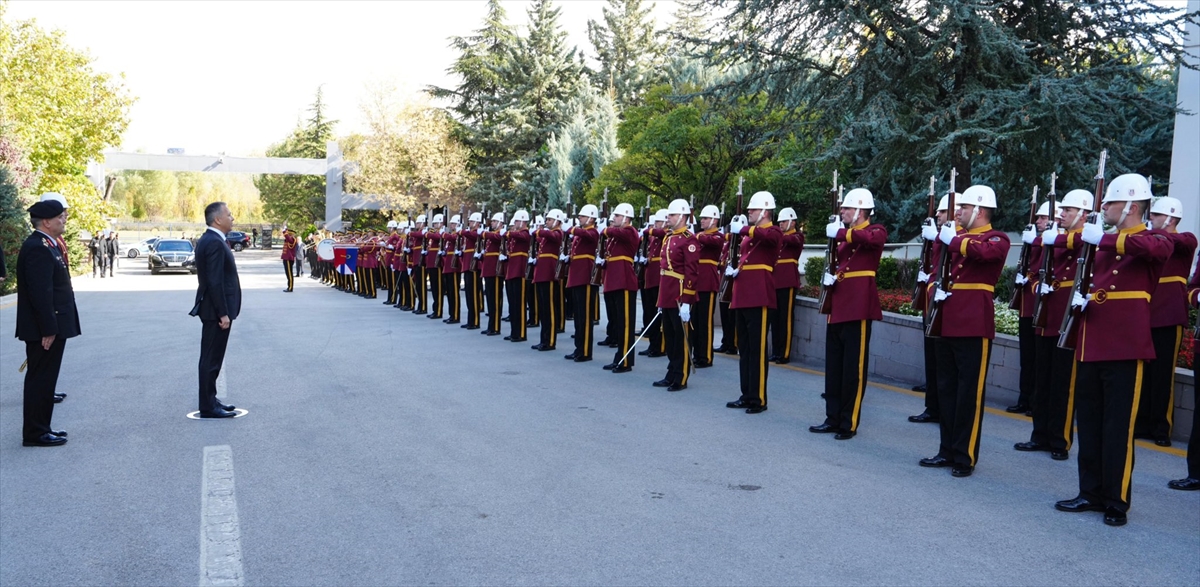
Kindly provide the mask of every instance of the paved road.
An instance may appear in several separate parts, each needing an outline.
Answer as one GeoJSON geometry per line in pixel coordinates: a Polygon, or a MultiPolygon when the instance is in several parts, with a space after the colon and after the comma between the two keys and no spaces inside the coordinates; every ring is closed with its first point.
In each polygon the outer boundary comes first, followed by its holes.
{"type": "MultiPolygon", "coordinates": [[[[1028,435],[1028,421],[988,413],[983,426],[981,463],[974,477],[962,480],[915,464],[936,451],[936,428],[904,421],[920,409],[920,398],[881,386],[868,389],[859,437],[843,443],[805,430],[823,417],[820,374],[776,367],[770,370],[771,411],[754,417],[722,406],[736,395],[736,362],[728,357],[696,375],[689,390],[673,395],[649,386],[665,372],[665,359],[639,360],[634,373],[619,375],[562,360],[563,352],[540,353],[330,290],[304,277],[288,295],[275,255],[249,251],[238,255],[246,291],[242,318],[235,322],[227,361],[228,399],[251,413],[234,421],[190,421],[183,414],[194,409],[199,323],[187,316],[196,281],[190,274],[150,276],[140,264],[126,263],[115,280],[75,279],[85,335],[68,342],[60,389],[70,395],[56,410],[54,424],[71,432],[67,447],[46,449],[20,447],[22,346],[9,337],[0,346],[0,585],[238,583],[251,585],[540,584],[1200,584],[1200,493],[1171,492],[1164,484],[1185,472],[1181,456],[1139,448],[1129,526],[1104,527],[1098,514],[1055,513],[1052,502],[1076,494],[1075,464],[1010,449],[1028,435]]],[[[14,307],[0,308],[0,333],[13,332],[14,307]]]]}

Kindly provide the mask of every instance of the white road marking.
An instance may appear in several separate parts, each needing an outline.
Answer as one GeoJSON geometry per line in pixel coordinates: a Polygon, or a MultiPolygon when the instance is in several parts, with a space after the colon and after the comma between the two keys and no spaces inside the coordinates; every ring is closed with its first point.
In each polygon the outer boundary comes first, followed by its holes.
{"type": "Polygon", "coordinates": [[[229,445],[206,446],[203,452],[200,554],[200,586],[241,586],[244,582],[239,524],[235,492],[232,451],[229,445]]]}

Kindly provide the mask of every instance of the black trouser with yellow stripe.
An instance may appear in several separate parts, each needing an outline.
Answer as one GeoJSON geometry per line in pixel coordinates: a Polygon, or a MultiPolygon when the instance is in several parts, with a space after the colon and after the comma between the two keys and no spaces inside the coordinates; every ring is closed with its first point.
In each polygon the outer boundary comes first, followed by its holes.
{"type": "Polygon", "coordinates": [[[504,299],[503,301],[504,289],[504,281],[502,276],[496,276],[483,278],[484,284],[485,296],[489,321],[486,331],[499,333],[501,330],[501,321],[503,313],[504,299]]]}
{"type": "Polygon", "coordinates": [[[738,347],[738,332],[736,326],[736,322],[738,314],[730,308],[730,303],[718,302],[723,329],[722,337],[720,347],[733,353],[737,353],[738,347]]]}
{"type": "Polygon", "coordinates": [[[649,342],[648,350],[652,353],[663,354],[667,351],[663,337],[663,330],[661,321],[657,321],[651,326],[651,321],[657,312],[657,303],[659,291],[658,287],[641,289],[642,322],[644,333],[644,339],[649,342]]]}
{"type": "Polygon", "coordinates": [[[1182,339],[1183,325],[1152,328],[1151,334],[1156,356],[1155,360],[1146,362],[1144,378],[1135,431],[1138,436],[1147,436],[1157,440],[1170,440],[1173,424],[1175,369],[1182,339]]]}
{"type": "Polygon", "coordinates": [[[795,288],[780,288],[776,290],[777,306],[773,317],[772,332],[772,354],[779,363],[790,363],[793,335],[795,288]]]}
{"type": "Polygon", "coordinates": [[[554,293],[556,281],[534,282],[536,293],[538,299],[539,321],[542,326],[540,332],[540,345],[548,347],[556,347],[557,331],[556,324],[558,317],[559,308],[554,298],[554,293]]]}
{"type": "MultiPolygon", "coordinates": [[[[538,301],[538,296],[536,295],[527,295],[526,300],[527,317],[526,319],[528,327],[540,327],[541,325],[538,301]]],[[[526,278],[526,291],[532,290],[537,291],[531,278],[526,278]]]]}
{"type": "Polygon", "coordinates": [[[420,314],[424,314],[428,312],[428,303],[426,293],[427,284],[425,277],[425,269],[422,265],[411,266],[410,281],[413,284],[415,312],[420,314]]]}
{"type": "Polygon", "coordinates": [[[1074,432],[1074,409],[1076,376],[1076,364],[1073,351],[1059,348],[1056,336],[1035,336],[1036,373],[1032,407],[1033,413],[1033,430],[1029,440],[1055,451],[1066,451],[1071,448],[1074,432]]]}
{"type": "Polygon", "coordinates": [[[1130,506],[1132,473],[1134,464],[1134,446],[1133,435],[1144,371],[1144,362],[1140,360],[1081,362],[1076,368],[1077,378],[1078,459],[1080,495],[1092,502],[1127,512],[1130,506]]]}
{"type": "Polygon", "coordinates": [[[767,406],[767,335],[769,316],[769,310],[765,307],[733,309],[737,340],[742,342],[739,352],[739,360],[741,399],[747,406],[767,406]]]}
{"type": "MultiPolygon", "coordinates": [[[[1200,479],[1200,418],[1193,416],[1191,431],[1188,444],[1187,461],[1188,477],[1194,479],[1200,479]]],[[[1200,387],[1193,386],[1194,395],[1193,402],[1193,406],[1200,405],[1200,387]]]]}
{"type": "Polygon", "coordinates": [[[523,276],[506,280],[506,289],[510,311],[510,339],[526,339],[526,279],[523,276]]]}
{"type": "Polygon", "coordinates": [[[825,387],[826,415],[825,424],[835,427],[842,433],[856,433],[860,420],[861,408],[866,386],[870,352],[869,348],[872,320],[855,321],[827,324],[826,335],[826,364],[825,387]]]}
{"type": "Polygon", "coordinates": [[[572,301],[574,314],[575,354],[577,358],[592,358],[593,342],[593,328],[592,317],[594,309],[595,286],[585,284],[568,289],[572,301]]]}
{"type": "Polygon", "coordinates": [[[940,446],[938,455],[959,466],[975,466],[978,459],[986,380],[992,340],[980,337],[941,337],[936,341],[938,390],[940,413],[940,446]]]}
{"type": "Polygon", "coordinates": [[[665,380],[671,383],[686,386],[692,368],[692,364],[689,323],[682,321],[679,308],[663,308],[660,320],[663,325],[663,332],[668,360],[667,374],[665,380]]]}
{"type": "Polygon", "coordinates": [[[617,344],[613,362],[616,366],[627,367],[634,367],[636,352],[629,352],[635,339],[634,320],[636,313],[636,292],[627,290],[605,292],[605,301],[613,339],[617,344]]]}
{"type": "Polygon", "coordinates": [[[936,417],[940,417],[940,405],[938,401],[937,367],[936,348],[936,338],[925,336],[923,340],[924,369],[926,381],[924,398],[925,412],[936,417]]]}
{"type": "Polygon", "coordinates": [[[451,273],[443,273],[442,278],[442,287],[447,303],[448,319],[453,323],[460,321],[460,315],[461,301],[459,289],[459,275],[456,271],[451,273]]]}
{"type": "Polygon", "coordinates": [[[428,277],[432,307],[429,313],[431,318],[443,318],[443,312],[442,299],[443,285],[442,274],[440,268],[435,267],[433,268],[426,268],[428,277]]]}
{"type": "Polygon", "coordinates": [[[695,367],[706,367],[711,365],[713,358],[714,329],[713,318],[715,307],[715,292],[708,292],[702,291],[697,293],[697,302],[693,305],[691,325],[689,329],[691,333],[691,339],[690,343],[694,357],[695,367]]]}
{"type": "Polygon", "coordinates": [[[292,291],[294,286],[294,276],[291,270],[291,261],[287,260],[283,260],[283,264],[285,269],[285,273],[287,278],[287,291],[292,291]]]}
{"type": "Polygon", "coordinates": [[[565,333],[566,315],[566,305],[565,284],[563,280],[556,280],[551,281],[551,297],[557,307],[555,315],[555,328],[558,333],[565,333]]]}
{"type": "Polygon", "coordinates": [[[1034,397],[1037,392],[1036,379],[1036,346],[1038,337],[1035,331],[1032,317],[1021,317],[1018,324],[1019,358],[1019,388],[1018,405],[1028,406],[1032,407],[1037,403],[1034,397]]]}
{"type": "Polygon", "coordinates": [[[478,328],[480,325],[481,306],[483,301],[478,271],[467,271],[463,273],[464,281],[464,294],[467,309],[466,324],[471,329],[478,328]]]}

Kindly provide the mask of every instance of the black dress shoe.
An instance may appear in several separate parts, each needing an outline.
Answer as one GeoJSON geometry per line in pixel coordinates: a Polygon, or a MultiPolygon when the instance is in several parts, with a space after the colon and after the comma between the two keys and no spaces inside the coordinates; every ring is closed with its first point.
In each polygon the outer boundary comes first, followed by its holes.
{"type": "Polygon", "coordinates": [[[672,384],[672,382],[665,378],[661,380],[652,383],[653,387],[670,387],[672,384]]]}
{"type": "Polygon", "coordinates": [[[68,442],[67,438],[54,435],[50,433],[45,433],[37,438],[30,440],[29,439],[23,440],[23,446],[30,447],[40,447],[59,446],[68,442]]]}
{"type": "Polygon", "coordinates": [[[953,465],[951,472],[952,476],[957,477],[968,477],[972,475],[974,468],[973,466],[965,465],[953,465]]]}
{"type": "Polygon", "coordinates": [[[745,413],[750,414],[758,414],[767,411],[769,407],[765,406],[758,405],[749,407],[745,410],[745,413]]]}
{"type": "Polygon", "coordinates": [[[666,352],[661,352],[653,351],[648,353],[644,356],[646,356],[650,358],[654,358],[666,356],[666,352]]]}
{"type": "Polygon", "coordinates": [[[1069,459],[1069,454],[1067,450],[1051,450],[1050,455],[1053,460],[1058,460],[1060,461],[1069,459]]]}
{"type": "Polygon", "coordinates": [[[512,340],[512,336],[510,335],[503,337],[503,340],[510,341],[512,340]]]}
{"type": "Polygon", "coordinates": [[[564,357],[567,360],[573,360],[577,357],[577,353],[574,352],[569,354],[564,357]]]}
{"type": "Polygon", "coordinates": [[[477,325],[465,325],[462,327],[468,330],[479,330],[481,327],[477,325]]]}
{"type": "Polygon", "coordinates": [[[612,370],[617,367],[617,363],[611,363],[603,366],[604,371],[605,370],[612,370]]]}
{"type": "Polygon", "coordinates": [[[775,364],[784,365],[789,364],[791,359],[779,358],[774,361],[775,364]]]}
{"type": "Polygon", "coordinates": [[[742,409],[750,407],[752,405],[740,399],[732,402],[727,402],[726,407],[734,409],[742,409]]]}
{"type": "Polygon", "coordinates": [[[687,389],[686,385],[676,383],[678,384],[673,384],[667,388],[667,392],[675,392],[687,389]]]}
{"type": "Polygon", "coordinates": [[[1188,477],[1182,479],[1172,480],[1168,482],[1167,486],[1171,489],[1185,491],[1193,491],[1200,490],[1200,479],[1188,477]]]}
{"type": "Polygon", "coordinates": [[[845,440],[854,438],[857,434],[854,432],[839,432],[834,435],[834,439],[839,440],[845,440]]]}
{"type": "Polygon", "coordinates": [[[68,435],[67,431],[63,430],[57,431],[52,429],[49,433],[59,437],[66,438],[68,435]]]}
{"type": "Polygon", "coordinates": [[[615,343],[607,338],[603,340],[596,343],[598,346],[602,346],[607,347],[615,343]]]}
{"type": "Polygon", "coordinates": [[[556,347],[553,345],[543,345],[539,344],[532,347],[540,352],[551,351],[556,350],[556,347]]]}
{"type": "Polygon", "coordinates": [[[592,359],[594,358],[590,357],[579,356],[574,358],[574,362],[588,362],[594,360],[592,359]]]}
{"type": "Polygon", "coordinates": [[[1048,446],[1035,442],[1030,441],[1028,442],[1022,442],[1014,444],[1014,449],[1018,451],[1027,452],[1046,451],[1050,450],[1048,446]]]}
{"type": "Polygon", "coordinates": [[[1161,447],[1168,447],[1172,446],[1171,439],[1155,439],[1154,444],[1161,447]]]}
{"type": "Polygon", "coordinates": [[[708,368],[712,366],[712,362],[696,362],[692,364],[694,365],[693,366],[698,369],[703,368],[708,368]]]}
{"type": "Polygon", "coordinates": [[[1112,507],[1108,507],[1105,511],[1103,520],[1104,524],[1111,526],[1124,526],[1127,522],[1127,517],[1126,513],[1112,507]]]}
{"type": "Polygon", "coordinates": [[[1006,412],[1011,413],[1023,413],[1029,411],[1030,407],[1028,405],[1019,403],[1017,404],[1006,408],[1006,412]]]}
{"type": "Polygon", "coordinates": [[[486,331],[482,333],[486,335],[487,336],[497,336],[501,334],[501,332],[499,331],[486,331]]]}
{"type": "Polygon", "coordinates": [[[920,385],[915,385],[911,387],[911,391],[924,392],[926,391],[926,385],[922,384],[918,384],[920,385]]]}
{"type": "Polygon", "coordinates": [[[237,416],[234,412],[225,410],[221,408],[217,408],[210,412],[200,412],[198,417],[207,419],[212,418],[231,418],[237,416]]]}
{"type": "Polygon", "coordinates": [[[216,402],[217,406],[224,410],[232,412],[237,408],[233,405],[229,404],[224,404],[218,401],[216,402]]]}
{"type": "Polygon", "coordinates": [[[61,400],[65,399],[68,395],[65,393],[56,393],[58,392],[54,393],[55,398],[61,400]]]}
{"type": "Polygon", "coordinates": [[[451,325],[456,324],[460,324],[461,320],[450,320],[448,319],[444,321],[444,322],[451,325]]]}
{"type": "Polygon", "coordinates": [[[281,290],[285,293],[289,293],[293,291],[292,289],[283,289],[285,290],[281,290]]]}
{"type": "Polygon", "coordinates": [[[516,337],[518,338],[514,338],[508,339],[512,342],[524,342],[528,339],[525,337],[516,337]]]}
{"type": "Polygon", "coordinates": [[[769,362],[773,362],[777,361],[781,358],[780,357],[776,355],[770,355],[767,360],[769,362]]]}
{"type": "Polygon", "coordinates": [[[639,351],[636,355],[643,356],[648,356],[651,352],[648,348],[647,350],[639,351]]]}
{"type": "Polygon", "coordinates": [[[927,412],[923,412],[920,414],[908,417],[908,421],[916,423],[937,423],[940,421],[939,418],[927,412]]]}
{"type": "Polygon", "coordinates": [[[624,373],[632,371],[632,366],[618,366],[611,370],[614,373],[624,373]]]}
{"type": "Polygon", "coordinates": [[[1077,497],[1069,500],[1064,500],[1056,502],[1054,508],[1060,511],[1074,513],[1096,511],[1105,511],[1105,506],[1094,503],[1081,496],[1077,497]]]}
{"type": "Polygon", "coordinates": [[[837,433],[838,431],[837,427],[826,423],[819,425],[810,426],[809,431],[813,433],[837,433]]]}
{"type": "Polygon", "coordinates": [[[53,403],[57,404],[62,402],[65,398],[66,397],[55,394],[53,398],[53,403]]]}
{"type": "Polygon", "coordinates": [[[924,458],[919,461],[919,465],[923,467],[936,468],[940,468],[952,466],[952,463],[946,458],[938,456],[928,458],[924,458]]]}

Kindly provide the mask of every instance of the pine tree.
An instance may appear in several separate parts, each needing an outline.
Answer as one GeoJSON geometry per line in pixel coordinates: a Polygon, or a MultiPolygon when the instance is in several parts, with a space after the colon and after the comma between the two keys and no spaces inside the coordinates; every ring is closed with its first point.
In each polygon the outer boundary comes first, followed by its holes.
{"type": "Polygon", "coordinates": [[[667,48],[659,39],[651,13],[654,4],[644,7],[642,0],[608,0],[608,6],[603,8],[603,22],[588,20],[588,35],[601,67],[594,77],[594,84],[612,94],[620,109],[639,104],[646,91],[663,81],[662,67],[667,48]]]}
{"type": "Polygon", "coordinates": [[[584,192],[603,167],[621,157],[617,142],[617,131],[618,119],[614,100],[589,85],[585,84],[580,86],[578,93],[566,106],[567,120],[561,129],[548,143],[549,168],[548,175],[548,200],[551,206],[565,209],[569,201],[578,205],[584,192]]]}
{"type": "MultiPolygon", "coordinates": [[[[261,175],[254,178],[254,183],[260,192],[264,216],[272,221],[292,223],[309,223],[325,217],[325,178],[317,176],[261,175]]],[[[333,128],[337,121],[327,118],[322,89],[318,88],[314,103],[309,107],[310,118],[298,124],[289,137],[282,142],[269,148],[265,154],[269,157],[293,157],[322,159],[326,157],[326,143],[334,137],[333,128]]]]}

